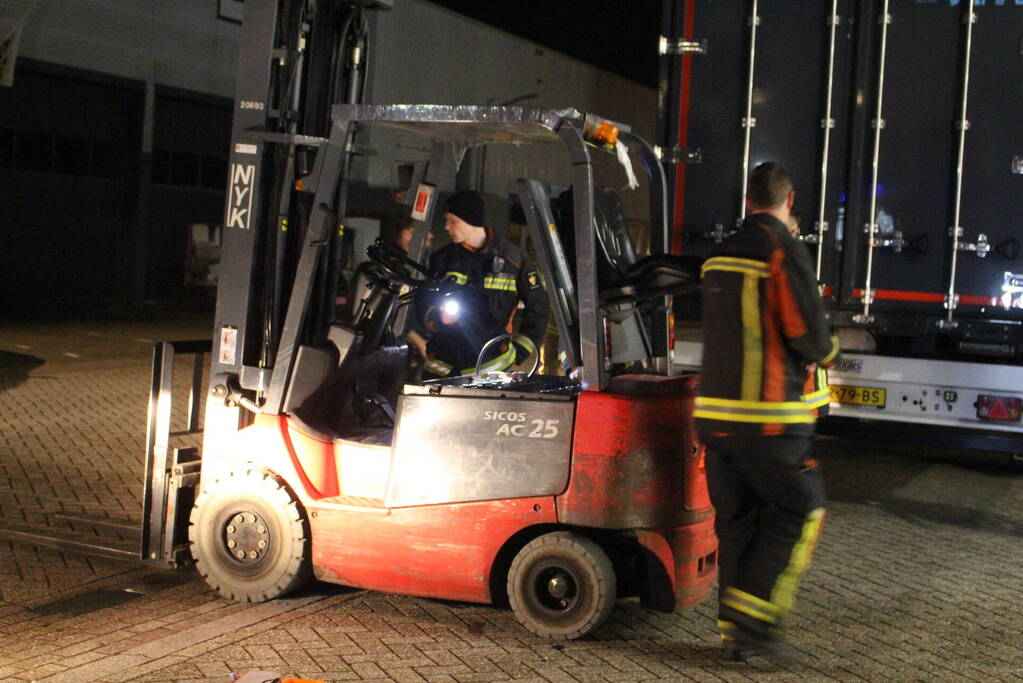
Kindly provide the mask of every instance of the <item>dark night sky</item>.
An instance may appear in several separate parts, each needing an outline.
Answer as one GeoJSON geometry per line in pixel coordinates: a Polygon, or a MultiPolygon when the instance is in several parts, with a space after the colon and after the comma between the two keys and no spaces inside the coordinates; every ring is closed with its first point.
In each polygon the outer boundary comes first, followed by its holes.
{"type": "Polygon", "coordinates": [[[657,44],[661,22],[661,0],[428,0],[434,3],[574,57],[581,60],[651,86],[656,86],[658,65],[657,44]]]}

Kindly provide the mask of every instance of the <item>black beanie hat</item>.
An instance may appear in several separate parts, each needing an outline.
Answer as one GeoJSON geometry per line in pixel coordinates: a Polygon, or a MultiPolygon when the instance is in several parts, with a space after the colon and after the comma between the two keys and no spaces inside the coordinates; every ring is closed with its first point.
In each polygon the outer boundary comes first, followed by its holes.
{"type": "Polygon", "coordinates": [[[481,195],[475,191],[468,190],[458,192],[451,196],[447,202],[445,211],[453,214],[472,226],[483,227],[485,223],[484,201],[481,195]]]}

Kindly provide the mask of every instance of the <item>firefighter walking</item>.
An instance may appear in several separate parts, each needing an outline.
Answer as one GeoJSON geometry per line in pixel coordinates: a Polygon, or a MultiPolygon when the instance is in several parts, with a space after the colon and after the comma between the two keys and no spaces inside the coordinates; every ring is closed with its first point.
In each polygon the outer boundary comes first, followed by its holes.
{"type": "Polygon", "coordinates": [[[719,541],[719,630],[734,658],[743,660],[755,653],[784,659],[793,652],[779,639],[779,627],[792,608],[799,580],[809,563],[824,517],[824,486],[812,449],[819,401],[805,389],[809,367],[828,365],[837,354],[839,345],[826,320],[808,254],[789,232],[788,220],[795,193],[789,174],[782,165],[768,161],[751,173],[746,200],[748,215],[737,233],[722,243],[702,268],[704,351],[701,388],[694,412],[700,436],[707,448],[707,473],[719,541]]]}

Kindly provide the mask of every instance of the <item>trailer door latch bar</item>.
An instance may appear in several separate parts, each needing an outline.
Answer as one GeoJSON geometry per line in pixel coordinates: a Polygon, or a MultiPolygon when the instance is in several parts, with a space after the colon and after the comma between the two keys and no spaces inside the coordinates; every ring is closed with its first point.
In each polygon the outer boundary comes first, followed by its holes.
{"type": "Polygon", "coordinates": [[[655,146],[654,151],[656,156],[663,162],[669,164],[697,164],[702,162],[702,148],[684,148],[676,146],[668,148],[663,148],[659,146],[655,146]]]}
{"type": "Polygon", "coordinates": [[[690,39],[671,39],[666,36],[660,36],[659,41],[659,55],[678,55],[701,54],[707,54],[708,48],[708,43],[707,39],[692,40],[690,39]]]}

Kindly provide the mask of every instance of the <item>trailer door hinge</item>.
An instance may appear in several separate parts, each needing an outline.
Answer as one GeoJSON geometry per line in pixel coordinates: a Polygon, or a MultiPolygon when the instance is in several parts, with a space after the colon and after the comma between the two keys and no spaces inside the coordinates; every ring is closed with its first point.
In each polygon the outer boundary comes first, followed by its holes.
{"type": "Polygon", "coordinates": [[[675,146],[667,149],[655,146],[654,150],[656,155],[663,163],[672,164],[697,164],[702,162],[702,150],[699,148],[683,148],[675,146]]]}
{"type": "Polygon", "coordinates": [[[697,40],[689,39],[671,39],[665,36],[660,36],[659,41],[659,55],[666,55],[707,54],[708,48],[708,42],[706,38],[697,40]]]}

